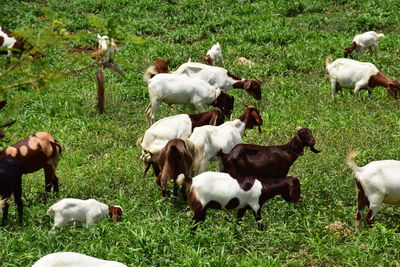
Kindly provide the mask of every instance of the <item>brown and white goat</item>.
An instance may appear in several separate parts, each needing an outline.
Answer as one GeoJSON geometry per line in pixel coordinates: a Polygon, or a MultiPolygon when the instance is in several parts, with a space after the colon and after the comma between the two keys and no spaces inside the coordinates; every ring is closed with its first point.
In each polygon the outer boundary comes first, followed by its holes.
{"type": "Polygon", "coordinates": [[[194,128],[206,125],[213,125],[217,126],[222,124],[224,121],[224,115],[220,109],[213,109],[215,110],[194,114],[181,114],[168,117],[159,120],[149,127],[142,138],[137,140],[137,145],[142,149],[142,154],[140,158],[146,162],[153,155],[159,153],[169,140],[188,138],[192,133],[194,128]]]}
{"type": "Polygon", "coordinates": [[[363,50],[368,48],[371,54],[373,54],[372,53],[374,49],[377,54],[378,52],[378,42],[379,38],[385,37],[384,36],[383,32],[379,34],[373,31],[369,31],[362,34],[356,35],[352,41],[352,44],[348,47],[344,49],[344,57],[346,57],[350,54],[355,50],[359,53],[359,54],[363,52],[363,50]]]}
{"type": "Polygon", "coordinates": [[[213,159],[221,149],[225,153],[229,153],[236,144],[240,144],[242,141],[241,137],[244,133],[245,129],[251,129],[257,126],[260,133],[261,133],[261,126],[263,122],[260,112],[256,106],[246,106],[246,108],[242,115],[237,119],[223,123],[219,126],[215,126],[207,125],[195,128],[189,139],[189,141],[193,143],[196,151],[193,164],[194,174],[198,174],[206,170],[208,165],[209,160],[213,159]]]}
{"type": "Polygon", "coordinates": [[[262,146],[250,144],[239,144],[235,146],[229,154],[225,154],[220,150],[217,155],[221,161],[223,167],[221,171],[227,172],[234,177],[249,175],[253,175],[264,179],[269,178],[286,177],[290,167],[298,157],[304,155],[304,148],[308,146],[312,152],[317,153],[321,152],[314,148],[315,140],[311,132],[308,128],[300,128],[294,136],[291,141],[284,145],[274,146],[262,146]]]}
{"type": "Polygon", "coordinates": [[[255,98],[255,99],[260,100],[261,98],[261,83],[256,80],[251,80],[243,79],[230,73],[229,71],[223,68],[195,62],[188,62],[181,65],[174,73],[185,74],[190,77],[200,78],[215,87],[224,90],[238,89],[242,89],[255,98]]]}
{"type": "Polygon", "coordinates": [[[375,65],[369,62],[362,62],[350,59],[342,58],[336,59],[334,62],[332,57],[328,56],[326,59],[326,69],[329,75],[332,91],[332,98],[334,98],[337,91],[338,91],[342,88],[354,89],[354,94],[358,94],[360,90],[367,89],[370,96],[372,93],[372,87],[381,86],[387,89],[390,96],[397,97],[400,93],[400,82],[389,79],[381,73],[375,65]]]}
{"type": "Polygon", "coordinates": [[[226,173],[216,172],[204,172],[193,178],[182,175],[178,177],[177,183],[182,184],[187,192],[189,206],[194,213],[193,219],[195,223],[194,230],[197,226],[197,223],[205,220],[207,208],[218,209],[238,209],[237,217],[239,223],[248,209],[252,210],[260,230],[263,230],[263,226],[260,222],[261,218],[261,208],[266,201],[277,195],[281,195],[285,201],[300,204],[300,185],[299,180],[295,177],[287,177],[275,179],[265,179],[259,180],[253,176],[233,177],[226,173]]]}
{"type": "Polygon", "coordinates": [[[45,186],[46,198],[52,187],[54,192],[58,192],[59,188],[58,179],[55,173],[57,165],[61,156],[62,150],[60,143],[56,140],[47,132],[38,132],[23,139],[13,145],[8,147],[0,152],[0,158],[3,157],[10,156],[18,160],[24,165],[25,169],[24,173],[31,173],[43,169],[45,174],[45,186]]]}
{"type": "Polygon", "coordinates": [[[0,28],[0,49],[0,54],[7,54],[7,65],[10,61],[10,58],[13,52],[19,54],[23,51],[24,47],[24,41],[20,39],[13,36],[12,32],[9,31],[1,27],[0,28]],[[6,51],[3,50],[6,49],[6,51]]]}
{"type": "Polygon", "coordinates": [[[149,161],[145,172],[145,174],[152,164],[154,172],[157,177],[156,183],[161,187],[162,192],[162,196],[167,196],[167,183],[170,178],[174,179],[174,196],[177,196],[178,192],[177,184],[175,182],[179,174],[183,174],[187,177],[191,175],[191,167],[193,159],[194,148],[191,146],[190,142],[186,142],[181,139],[173,139],[168,142],[165,147],[161,150],[159,154],[153,155],[149,161]]]}

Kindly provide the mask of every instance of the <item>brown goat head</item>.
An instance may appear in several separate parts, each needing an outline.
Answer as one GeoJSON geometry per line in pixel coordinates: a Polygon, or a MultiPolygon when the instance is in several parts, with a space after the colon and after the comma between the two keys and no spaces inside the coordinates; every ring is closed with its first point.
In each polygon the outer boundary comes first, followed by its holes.
{"type": "Polygon", "coordinates": [[[211,56],[207,54],[207,55],[204,56],[203,59],[208,65],[212,65],[212,61],[211,56]]]}
{"type": "Polygon", "coordinates": [[[116,223],[121,220],[123,210],[122,209],[120,206],[109,206],[109,213],[110,219],[111,217],[114,221],[114,223],[116,223]]]}
{"type": "Polygon", "coordinates": [[[400,82],[394,81],[390,81],[392,82],[388,82],[387,90],[389,91],[389,95],[396,98],[397,97],[400,95],[400,82]]]}
{"type": "Polygon", "coordinates": [[[252,96],[257,100],[260,100],[261,98],[261,84],[259,81],[251,80],[245,80],[244,85],[244,87],[243,87],[246,92],[252,96]]]}
{"type": "Polygon", "coordinates": [[[289,187],[288,194],[282,194],[282,197],[286,200],[284,201],[295,203],[296,205],[300,205],[302,204],[300,200],[300,183],[298,179],[298,178],[292,176],[288,176],[289,180],[288,179],[289,187]]]}
{"type": "Polygon", "coordinates": [[[352,44],[348,47],[344,49],[344,56],[346,59],[349,55],[350,54],[356,49],[356,42],[352,42],[352,44]]]}
{"type": "Polygon", "coordinates": [[[228,94],[223,91],[221,91],[220,95],[217,97],[211,105],[220,109],[226,117],[230,117],[231,114],[233,109],[234,103],[234,97],[228,94]]]}
{"type": "Polygon", "coordinates": [[[168,60],[156,60],[154,64],[153,64],[155,68],[158,72],[159,73],[168,73],[169,71],[169,65],[170,61],[168,60]]]}
{"type": "Polygon", "coordinates": [[[303,147],[307,146],[310,147],[310,150],[315,153],[319,153],[320,151],[314,148],[315,143],[316,143],[315,139],[312,134],[311,130],[307,128],[302,128],[298,130],[295,136],[295,140],[297,140],[297,142],[301,142],[301,143],[303,147]]]}
{"type": "Polygon", "coordinates": [[[255,126],[259,127],[258,128],[258,130],[261,134],[261,126],[263,123],[262,116],[261,118],[260,112],[257,107],[253,106],[249,106],[245,104],[243,105],[247,108],[246,109],[242,115],[238,118],[246,124],[246,129],[251,129],[255,126]]]}

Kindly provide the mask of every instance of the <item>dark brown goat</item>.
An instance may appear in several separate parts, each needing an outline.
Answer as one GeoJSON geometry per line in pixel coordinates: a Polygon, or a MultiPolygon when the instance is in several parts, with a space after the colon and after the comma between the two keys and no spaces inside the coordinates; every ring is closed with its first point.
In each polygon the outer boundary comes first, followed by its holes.
{"type": "Polygon", "coordinates": [[[285,201],[300,204],[300,185],[299,180],[295,177],[287,177],[275,179],[265,179],[259,180],[253,176],[233,177],[226,173],[214,172],[205,172],[193,178],[179,176],[176,183],[182,184],[188,196],[188,202],[191,209],[194,213],[193,219],[195,223],[194,230],[197,226],[197,223],[205,220],[207,208],[218,209],[238,209],[237,217],[239,223],[245,214],[247,210],[251,209],[258,224],[259,229],[263,231],[263,226],[260,222],[261,218],[261,208],[266,201],[277,195],[281,195],[285,201]]]}
{"type": "Polygon", "coordinates": [[[220,159],[223,167],[223,171],[228,173],[234,177],[250,175],[266,178],[286,177],[290,167],[298,157],[304,155],[304,147],[310,147],[310,150],[315,153],[321,152],[314,148],[315,140],[311,132],[308,128],[300,128],[290,142],[285,145],[275,146],[263,146],[248,144],[239,144],[235,146],[229,154],[224,154],[221,150],[217,155],[220,159]]]}
{"type": "Polygon", "coordinates": [[[9,204],[8,205],[7,200],[13,193],[15,202],[18,207],[19,223],[22,224],[23,210],[23,204],[21,196],[22,194],[22,175],[24,172],[24,166],[17,160],[11,157],[7,156],[7,157],[0,158],[0,208],[2,209],[3,217],[2,222],[3,226],[7,221],[9,204]]]}
{"type": "Polygon", "coordinates": [[[45,186],[46,198],[52,187],[54,192],[59,192],[58,183],[58,179],[55,173],[56,168],[62,152],[61,144],[56,140],[47,132],[38,132],[23,139],[13,145],[8,147],[0,152],[0,158],[3,157],[10,156],[21,162],[25,168],[25,173],[31,173],[43,168],[45,173],[45,186]]]}
{"type": "Polygon", "coordinates": [[[192,164],[193,153],[193,149],[188,142],[187,145],[184,140],[180,139],[174,139],[169,141],[165,147],[161,150],[159,154],[152,156],[148,164],[147,171],[151,164],[157,177],[157,183],[161,188],[162,192],[162,196],[167,196],[167,183],[169,179],[174,178],[174,196],[177,196],[178,192],[178,188],[175,181],[179,174],[183,174],[188,177],[191,173],[190,172],[190,168],[192,164]]]}

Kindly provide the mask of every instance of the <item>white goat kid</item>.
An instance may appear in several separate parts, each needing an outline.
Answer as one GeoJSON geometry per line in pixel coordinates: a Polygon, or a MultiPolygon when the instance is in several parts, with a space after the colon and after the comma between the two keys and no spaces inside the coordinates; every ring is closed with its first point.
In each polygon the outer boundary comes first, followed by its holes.
{"type": "Polygon", "coordinates": [[[221,94],[221,90],[198,78],[192,78],[186,75],[178,74],[172,74],[160,73],[152,78],[148,86],[148,90],[150,98],[150,103],[145,110],[149,124],[152,124],[157,110],[161,102],[169,104],[184,104],[202,112],[205,110],[205,105],[210,104],[221,94]]]}
{"type": "Polygon", "coordinates": [[[56,227],[62,227],[71,222],[76,221],[80,222],[85,223],[86,226],[90,226],[98,220],[102,218],[110,216],[114,219],[114,223],[118,221],[120,216],[122,216],[122,208],[119,206],[109,206],[98,201],[94,199],[83,200],[72,198],[67,198],[61,200],[50,207],[47,212],[47,215],[55,214],[54,224],[52,229],[53,233],[56,227]]]}
{"type": "Polygon", "coordinates": [[[360,54],[366,49],[368,48],[371,54],[372,54],[374,49],[376,53],[380,52],[378,50],[378,39],[384,37],[384,34],[377,34],[377,33],[373,31],[369,31],[362,34],[356,35],[353,40],[352,43],[349,47],[345,48],[345,57],[346,57],[355,50],[360,54]]]}
{"type": "Polygon", "coordinates": [[[359,152],[353,152],[348,153],[347,160],[348,166],[352,169],[358,191],[357,201],[358,207],[356,215],[356,229],[359,230],[362,217],[362,211],[368,204],[369,208],[366,218],[366,221],[369,227],[371,227],[375,216],[381,204],[382,203],[400,205],[400,161],[392,160],[386,160],[374,161],[362,167],[358,167],[355,162],[355,158],[359,152]]]}
{"type": "Polygon", "coordinates": [[[124,264],[120,263],[116,261],[112,261],[100,259],[82,254],[73,252],[59,252],[55,253],[49,254],[40,258],[37,262],[32,265],[32,267],[128,267],[124,264]]]}
{"type": "Polygon", "coordinates": [[[98,49],[99,49],[97,53],[100,55],[102,55],[102,61],[105,62],[109,62],[114,56],[118,49],[112,37],[111,39],[107,36],[106,35],[102,36],[99,34],[97,35],[98,43],[98,49]]]}
{"type": "Polygon", "coordinates": [[[213,45],[211,49],[206,52],[208,53],[204,56],[204,60],[209,64],[214,66],[215,65],[219,62],[224,66],[223,56],[222,55],[222,51],[219,42],[217,42],[217,43],[213,45]]]}

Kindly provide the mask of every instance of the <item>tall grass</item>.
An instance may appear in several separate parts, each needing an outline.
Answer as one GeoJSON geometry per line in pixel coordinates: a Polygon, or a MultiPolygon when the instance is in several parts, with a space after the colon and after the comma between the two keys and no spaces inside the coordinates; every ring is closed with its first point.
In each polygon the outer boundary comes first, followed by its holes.
{"type": "MultiPolygon", "coordinates": [[[[335,101],[331,101],[330,88],[324,66],[325,57],[330,54],[335,58],[342,57],[344,47],[349,45],[354,35],[366,30],[384,32],[386,37],[380,40],[380,55],[353,56],[362,61],[371,61],[390,78],[400,77],[399,68],[400,9],[397,1],[245,1],[172,0],[168,1],[128,0],[48,0],[24,1],[10,0],[3,4],[0,13],[0,25],[14,30],[28,25],[34,28],[42,26],[41,9],[45,5],[53,10],[69,31],[93,32],[92,43],[95,47],[96,31],[87,17],[94,14],[106,19],[114,18],[116,27],[115,40],[122,45],[115,61],[127,74],[123,77],[105,69],[106,87],[105,114],[98,116],[95,109],[95,73],[92,69],[69,77],[64,83],[55,83],[42,92],[26,87],[0,93],[0,98],[21,104],[15,118],[18,122],[8,129],[8,136],[0,142],[2,147],[15,142],[34,132],[49,131],[63,144],[64,154],[57,171],[60,181],[60,194],[52,196],[47,205],[40,201],[45,186],[42,171],[23,177],[23,198],[25,206],[25,221],[23,226],[16,225],[16,208],[11,204],[9,224],[0,228],[0,266],[29,266],[43,255],[59,251],[72,251],[123,262],[131,266],[240,266],[319,265],[376,266],[399,265],[399,216],[396,207],[383,206],[377,215],[375,228],[354,235],[355,189],[351,174],[344,162],[345,154],[352,149],[361,150],[357,160],[358,166],[379,159],[399,159],[399,101],[388,98],[385,88],[375,88],[370,99],[364,91],[357,98],[349,89],[339,93],[335,101]],[[292,165],[290,173],[301,178],[303,206],[288,205],[279,197],[267,202],[263,209],[264,232],[259,232],[253,217],[248,213],[242,225],[236,226],[234,212],[210,211],[204,224],[194,236],[190,232],[191,217],[187,215],[188,207],[181,199],[176,202],[162,198],[153,176],[142,177],[143,167],[135,142],[147,128],[143,112],[149,101],[141,73],[156,59],[170,59],[172,70],[190,58],[196,62],[217,40],[221,44],[227,69],[238,76],[262,80],[262,100],[258,102],[242,91],[229,91],[237,98],[233,117],[237,117],[244,109],[243,104],[256,104],[260,109],[265,122],[262,135],[254,130],[247,130],[243,142],[266,145],[286,143],[296,131],[296,126],[309,127],[315,135],[321,153],[317,155],[308,151],[292,165]],[[122,205],[125,219],[117,225],[106,219],[87,229],[78,223],[62,229],[55,235],[49,234],[52,219],[44,214],[50,204],[64,197],[95,198],[106,203],[122,205]],[[348,233],[325,228],[338,220],[352,231],[348,233]],[[251,59],[257,64],[251,68],[237,64],[236,59],[241,56],[251,59]],[[131,36],[141,35],[148,41],[141,46],[129,42],[131,36]]],[[[156,118],[189,111],[186,107],[161,105],[156,118]]],[[[50,56],[55,66],[62,66],[65,51],[56,51],[50,56]]]]}

